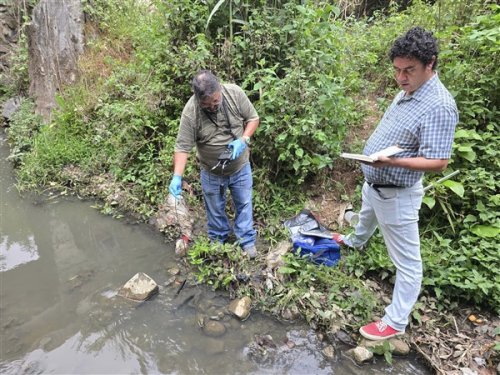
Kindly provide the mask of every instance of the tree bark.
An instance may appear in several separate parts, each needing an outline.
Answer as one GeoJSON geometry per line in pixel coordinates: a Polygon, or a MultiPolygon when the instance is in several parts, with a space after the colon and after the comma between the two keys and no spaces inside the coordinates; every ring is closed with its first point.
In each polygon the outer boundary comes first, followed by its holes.
{"type": "Polygon", "coordinates": [[[52,110],[56,107],[55,95],[66,85],[74,83],[78,77],[78,59],[84,48],[84,42],[83,27],[84,19],[80,0],[41,0],[33,11],[32,21],[27,31],[28,40],[30,89],[29,94],[34,98],[36,105],[36,112],[41,115],[48,123],[51,119],[52,110]]]}

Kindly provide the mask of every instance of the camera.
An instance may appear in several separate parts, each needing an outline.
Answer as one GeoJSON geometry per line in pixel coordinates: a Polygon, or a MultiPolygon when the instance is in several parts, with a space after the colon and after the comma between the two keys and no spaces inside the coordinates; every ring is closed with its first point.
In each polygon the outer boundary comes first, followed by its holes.
{"type": "Polygon", "coordinates": [[[218,159],[218,163],[211,169],[213,170],[219,167],[220,166],[224,171],[224,169],[231,161],[232,153],[232,149],[231,147],[227,147],[219,156],[218,159]]]}
{"type": "Polygon", "coordinates": [[[218,160],[221,163],[225,161],[227,163],[231,160],[232,154],[232,148],[230,147],[228,147],[219,155],[218,160]]]}

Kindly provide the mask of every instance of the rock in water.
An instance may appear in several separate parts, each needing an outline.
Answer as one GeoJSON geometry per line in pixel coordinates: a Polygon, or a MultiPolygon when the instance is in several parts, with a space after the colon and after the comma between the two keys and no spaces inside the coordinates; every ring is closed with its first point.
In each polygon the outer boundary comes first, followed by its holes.
{"type": "Polygon", "coordinates": [[[204,323],[203,331],[207,336],[214,337],[219,337],[225,334],[226,330],[225,326],[221,323],[216,321],[209,320],[205,325],[204,323]]]}
{"type": "Polygon", "coordinates": [[[350,356],[355,359],[355,361],[359,364],[361,364],[369,361],[372,359],[374,354],[369,350],[363,347],[359,346],[357,348],[351,349],[346,352],[346,355],[350,356]]]}
{"type": "Polygon", "coordinates": [[[232,301],[229,307],[229,311],[236,316],[241,320],[243,320],[247,319],[250,314],[251,303],[251,299],[247,296],[243,297],[243,298],[232,301]]]}
{"type": "Polygon", "coordinates": [[[140,272],[135,275],[119,290],[118,294],[123,297],[137,301],[142,301],[146,300],[158,292],[159,288],[155,281],[145,273],[140,272]]]}

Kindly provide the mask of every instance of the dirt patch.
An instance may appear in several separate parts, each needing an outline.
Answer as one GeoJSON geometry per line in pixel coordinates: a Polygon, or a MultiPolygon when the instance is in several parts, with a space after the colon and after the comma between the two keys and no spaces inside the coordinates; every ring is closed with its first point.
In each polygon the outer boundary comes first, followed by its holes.
{"type": "MultiPolygon", "coordinates": [[[[334,229],[342,229],[347,224],[342,220],[345,209],[352,205],[355,209],[359,209],[359,196],[356,195],[356,189],[361,187],[363,180],[360,164],[354,161],[341,158],[337,158],[334,167],[318,178],[311,185],[312,193],[312,197],[308,205],[322,223],[328,227],[334,229]]],[[[369,137],[378,123],[382,115],[375,96],[367,97],[364,110],[367,114],[364,118],[363,122],[357,125],[349,127],[345,140],[346,147],[344,151],[351,151],[360,152],[364,143],[369,137]]]]}

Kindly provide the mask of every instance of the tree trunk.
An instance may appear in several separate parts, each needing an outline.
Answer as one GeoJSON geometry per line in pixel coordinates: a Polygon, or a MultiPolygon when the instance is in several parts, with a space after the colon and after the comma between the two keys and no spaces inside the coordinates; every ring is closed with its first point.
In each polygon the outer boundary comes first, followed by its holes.
{"type": "Polygon", "coordinates": [[[83,30],[84,19],[80,0],[41,0],[33,11],[32,22],[27,31],[29,51],[29,70],[30,84],[29,93],[35,100],[37,113],[42,115],[46,121],[50,121],[52,110],[56,107],[55,96],[64,86],[75,82],[78,77],[78,59],[83,50],[84,45],[83,30]]]}

